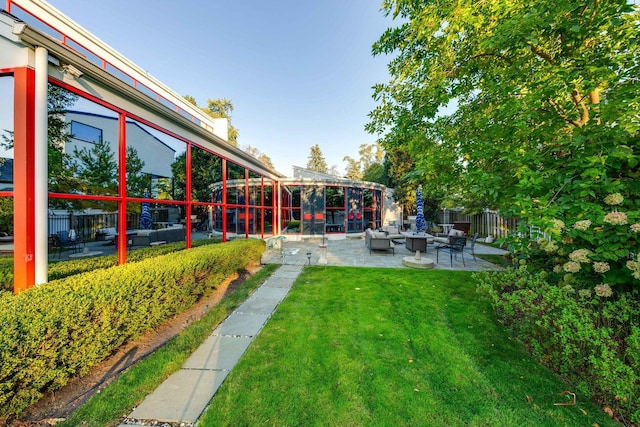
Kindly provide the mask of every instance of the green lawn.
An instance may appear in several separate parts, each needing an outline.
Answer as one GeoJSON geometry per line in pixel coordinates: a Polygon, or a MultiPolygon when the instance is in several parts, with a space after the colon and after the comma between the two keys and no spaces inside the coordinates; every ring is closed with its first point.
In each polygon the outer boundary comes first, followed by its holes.
{"type": "Polygon", "coordinates": [[[477,293],[469,272],[323,267],[311,267],[305,269],[294,287],[215,396],[199,425],[206,426],[296,426],[376,426],[566,426],[617,425],[579,394],[577,406],[558,406],[553,403],[569,401],[558,392],[572,389],[535,362],[525,350],[497,321],[487,300],[477,293]]]}

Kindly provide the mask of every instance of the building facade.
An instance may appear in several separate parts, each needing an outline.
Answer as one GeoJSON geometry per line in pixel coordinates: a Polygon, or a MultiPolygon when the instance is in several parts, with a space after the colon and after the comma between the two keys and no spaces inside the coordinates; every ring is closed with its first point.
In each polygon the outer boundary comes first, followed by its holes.
{"type": "MultiPolygon", "coordinates": [[[[0,104],[0,156],[13,166],[12,177],[3,176],[5,183],[0,190],[0,209],[14,213],[0,228],[14,236],[14,290],[18,292],[46,281],[51,229],[50,212],[68,212],[70,218],[96,213],[101,218],[112,218],[113,224],[94,223],[82,231],[89,240],[99,227],[115,227],[118,264],[126,263],[127,235],[138,226],[136,219],[144,209],[156,212],[156,226],[182,226],[186,228],[186,248],[191,247],[192,232],[203,230],[218,232],[225,241],[231,236],[266,238],[284,231],[293,235],[358,232],[369,226],[380,226],[384,220],[384,186],[332,178],[288,178],[227,142],[227,121],[211,118],[44,1],[38,0],[6,0],[5,10],[0,11],[0,99],[13,101],[0,104]]],[[[68,229],[76,229],[78,225],[69,220],[68,229]]]]}

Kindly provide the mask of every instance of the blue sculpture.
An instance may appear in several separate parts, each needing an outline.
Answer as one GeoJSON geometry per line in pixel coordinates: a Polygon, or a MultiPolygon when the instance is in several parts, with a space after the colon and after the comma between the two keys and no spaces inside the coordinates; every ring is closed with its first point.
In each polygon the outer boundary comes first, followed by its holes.
{"type": "Polygon", "coordinates": [[[422,188],[420,185],[417,190],[416,195],[417,213],[415,222],[416,226],[416,232],[426,232],[426,224],[424,214],[424,202],[422,188]]]}

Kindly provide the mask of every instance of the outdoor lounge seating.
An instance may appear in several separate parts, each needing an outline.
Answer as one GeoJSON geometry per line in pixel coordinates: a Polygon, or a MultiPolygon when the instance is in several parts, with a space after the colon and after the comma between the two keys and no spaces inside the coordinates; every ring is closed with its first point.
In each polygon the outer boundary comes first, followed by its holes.
{"type": "Polygon", "coordinates": [[[135,235],[132,236],[132,246],[148,246],[152,243],[162,241],[167,243],[172,242],[184,241],[186,237],[186,229],[181,225],[178,225],[170,227],[154,230],[138,230],[135,235]]]}
{"type": "Polygon", "coordinates": [[[467,236],[469,232],[471,223],[465,222],[454,223],[454,224],[450,231],[446,234],[441,234],[437,235],[434,239],[435,242],[443,244],[448,244],[450,237],[454,237],[467,236]]]}
{"type": "Polygon", "coordinates": [[[436,264],[439,260],[439,252],[441,251],[449,253],[451,266],[453,266],[453,260],[454,254],[457,259],[457,254],[460,254],[462,258],[463,266],[465,266],[464,257],[464,248],[466,244],[466,236],[451,236],[448,244],[436,246],[436,264]]]}
{"type": "Polygon", "coordinates": [[[371,254],[372,250],[391,250],[395,256],[395,248],[391,238],[390,238],[383,232],[374,231],[368,228],[365,233],[365,243],[371,254]]]}
{"type": "Polygon", "coordinates": [[[389,226],[384,226],[380,227],[378,231],[382,231],[385,232],[386,236],[393,240],[402,240],[405,238],[404,237],[401,233],[400,227],[399,226],[395,226],[387,225],[389,226]]]}

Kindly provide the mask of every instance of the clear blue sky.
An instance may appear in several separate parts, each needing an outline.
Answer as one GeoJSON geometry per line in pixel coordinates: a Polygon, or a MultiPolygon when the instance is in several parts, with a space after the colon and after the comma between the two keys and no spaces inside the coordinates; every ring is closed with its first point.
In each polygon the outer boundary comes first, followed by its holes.
{"type": "Polygon", "coordinates": [[[380,0],[276,0],[272,1],[250,0],[111,0],[98,2],[82,0],[48,0],[52,5],[181,95],[193,95],[200,105],[206,105],[207,98],[228,98],[233,104],[232,123],[239,131],[239,147],[252,146],[269,156],[278,171],[291,176],[291,165],[306,167],[311,145],[319,145],[329,167],[335,165],[342,176],[346,167],[344,156],[358,158],[359,145],[375,143],[376,137],[365,132],[364,127],[374,106],[372,85],[388,81],[387,64],[389,58],[371,56],[371,47],[384,31],[395,23],[380,12],[380,0]]]}

